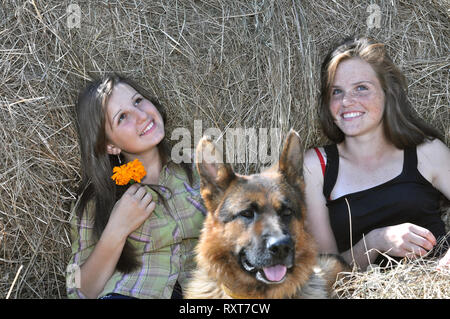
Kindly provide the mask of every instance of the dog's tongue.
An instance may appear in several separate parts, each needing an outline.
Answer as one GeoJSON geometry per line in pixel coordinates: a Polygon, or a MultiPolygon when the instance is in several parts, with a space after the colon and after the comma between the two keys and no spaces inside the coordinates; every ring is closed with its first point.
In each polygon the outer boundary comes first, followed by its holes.
{"type": "Polygon", "coordinates": [[[275,265],[277,266],[267,267],[263,268],[264,273],[267,279],[271,281],[277,282],[282,280],[284,277],[287,271],[287,267],[283,265],[275,265]]]}

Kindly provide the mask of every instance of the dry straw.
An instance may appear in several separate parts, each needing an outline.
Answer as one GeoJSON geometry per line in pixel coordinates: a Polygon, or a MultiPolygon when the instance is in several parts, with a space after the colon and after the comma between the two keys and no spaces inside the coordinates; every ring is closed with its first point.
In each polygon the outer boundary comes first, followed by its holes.
{"type": "MultiPolygon", "coordinates": [[[[291,127],[297,129],[307,145],[323,144],[325,140],[319,131],[315,106],[317,101],[319,64],[332,42],[352,34],[369,35],[385,42],[392,57],[404,71],[409,81],[410,98],[421,116],[444,132],[447,144],[450,138],[449,91],[449,1],[378,1],[381,25],[369,28],[368,19],[372,13],[363,1],[316,1],[276,0],[234,1],[174,1],[102,1],[72,0],[68,1],[6,0],[0,6],[0,155],[0,298],[4,298],[12,287],[10,298],[65,298],[65,272],[70,252],[69,220],[77,186],[80,180],[80,161],[74,123],[74,102],[78,90],[90,79],[111,71],[121,72],[147,87],[168,109],[169,127],[182,126],[193,129],[193,119],[202,119],[204,128],[215,127],[225,132],[229,128],[280,128],[284,135],[291,127]],[[80,8],[81,16],[77,22],[73,4],[80,8]],[[23,269],[12,286],[20,265],[23,269]]],[[[398,291],[378,296],[374,285],[369,285],[374,295],[362,293],[362,297],[399,297],[398,291]]],[[[256,171],[259,165],[240,164],[235,167],[243,173],[256,171]]],[[[410,290],[419,289],[424,280],[410,281],[410,290]]],[[[437,275],[432,271],[424,276],[435,284],[437,275]]],[[[420,297],[438,297],[443,295],[437,292],[424,294],[420,297]]]]}
{"type": "Polygon", "coordinates": [[[338,298],[355,299],[450,299],[450,293],[449,285],[450,275],[450,271],[440,271],[436,270],[436,261],[419,258],[415,260],[405,260],[401,262],[397,262],[391,259],[387,269],[378,267],[374,265],[369,266],[365,272],[353,272],[344,274],[337,282],[335,288],[338,298]]]}

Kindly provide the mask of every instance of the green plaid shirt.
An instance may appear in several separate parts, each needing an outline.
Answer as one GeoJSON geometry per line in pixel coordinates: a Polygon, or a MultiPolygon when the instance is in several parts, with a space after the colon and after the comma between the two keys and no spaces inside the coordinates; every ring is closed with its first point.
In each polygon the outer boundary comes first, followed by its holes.
{"type": "MultiPolygon", "coordinates": [[[[199,178],[195,170],[193,171],[194,179],[194,185],[189,185],[188,179],[183,169],[172,163],[164,166],[160,176],[159,185],[165,186],[160,190],[168,203],[169,211],[157,200],[156,208],[149,218],[135,231],[129,235],[129,239],[139,254],[142,264],[141,268],[129,274],[124,274],[116,271],[108,281],[99,297],[114,293],[141,298],[170,298],[176,281],[180,283],[182,289],[186,285],[191,272],[195,266],[194,255],[196,246],[204,218],[205,211],[199,193],[199,178]]],[[[71,223],[72,227],[72,253],[70,264],[82,265],[94,248],[95,244],[93,233],[93,216],[92,205],[87,205],[92,209],[86,209],[81,220],[74,218],[71,223]]],[[[75,288],[67,288],[68,298],[84,298],[81,292],[75,288]]],[[[155,192],[149,188],[148,189],[154,199],[158,198],[155,192]]]]}

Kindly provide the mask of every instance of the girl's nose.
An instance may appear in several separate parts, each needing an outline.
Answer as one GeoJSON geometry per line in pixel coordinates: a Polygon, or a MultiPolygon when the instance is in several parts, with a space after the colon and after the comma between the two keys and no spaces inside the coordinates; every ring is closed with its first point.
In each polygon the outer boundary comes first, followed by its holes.
{"type": "Polygon", "coordinates": [[[138,108],[135,108],[135,112],[136,120],[138,123],[141,123],[147,120],[148,117],[146,113],[138,108]]]}
{"type": "Polygon", "coordinates": [[[342,101],[343,106],[346,107],[352,105],[354,102],[354,98],[353,94],[350,93],[352,92],[346,92],[348,93],[344,93],[344,95],[342,101]]]}

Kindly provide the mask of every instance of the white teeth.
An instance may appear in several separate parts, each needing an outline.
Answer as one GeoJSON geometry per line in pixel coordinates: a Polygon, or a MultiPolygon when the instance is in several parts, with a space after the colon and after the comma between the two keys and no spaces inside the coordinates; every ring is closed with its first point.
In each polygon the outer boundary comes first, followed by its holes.
{"type": "Polygon", "coordinates": [[[353,112],[349,113],[346,113],[341,116],[345,119],[349,118],[353,118],[359,116],[363,114],[362,112],[353,112]]]}
{"type": "Polygon", "coordinates": [[[153,127],[154,123],[152,120],[150,123],[144,130],[140,135],[143,135],[153,127]]]}

